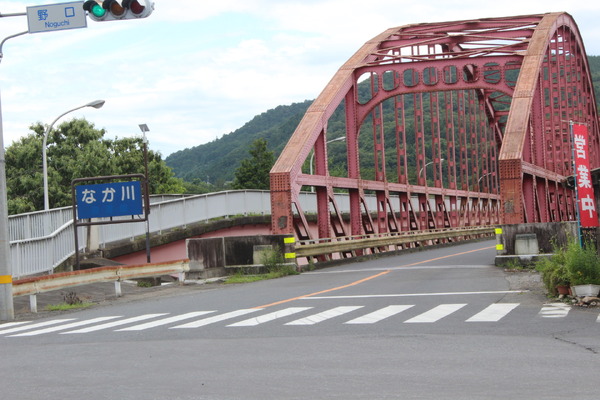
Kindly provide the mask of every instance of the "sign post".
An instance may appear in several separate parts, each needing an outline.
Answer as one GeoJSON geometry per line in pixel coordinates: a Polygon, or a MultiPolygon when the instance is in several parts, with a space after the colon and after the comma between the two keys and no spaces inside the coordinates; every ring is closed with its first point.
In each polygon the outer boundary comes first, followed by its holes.
{"type": "Polygon", "coordinates": [[[573,142],[573,153],[575,173],[575,186],[578,220],[579,225],[578,233],[581,241],[581,228],[599,227],[598,216],[594,194],[589,158],[589,146],[587,125],[577,124],[571,122],[571,134],[573,142]]]}

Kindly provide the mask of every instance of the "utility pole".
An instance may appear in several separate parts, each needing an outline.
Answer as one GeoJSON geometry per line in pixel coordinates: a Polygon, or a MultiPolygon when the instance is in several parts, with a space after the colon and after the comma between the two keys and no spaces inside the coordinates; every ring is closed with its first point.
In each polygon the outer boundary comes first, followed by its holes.
{"type": "Polygon", "coordinates": [[[7,191],[6,183],[5,158],[2,124],[1,105],[0,108],[0,320],[14,320],[14,309],[12,289],[12,270],[10,262],[10,252],[8,222],[7,191]]]}
{"type": "MultiPolygon", "coordinates": [[[[10,250],[10,241],[8,223],[7,188],[6,183],[6,166],[3,135],[3,124],[2,120],[1,103],[0,105],[0,321],[13,320],[15,318],[12,288],[12,274],[10,250]]],[[[25,31],[4,38],[0,44],[0,61],[2,60],[3,54],[3,45],[7,40],[29,33],[25,31]]],[[[23,16],[27,13],[0,14],[0,17],[23,16]]]]}

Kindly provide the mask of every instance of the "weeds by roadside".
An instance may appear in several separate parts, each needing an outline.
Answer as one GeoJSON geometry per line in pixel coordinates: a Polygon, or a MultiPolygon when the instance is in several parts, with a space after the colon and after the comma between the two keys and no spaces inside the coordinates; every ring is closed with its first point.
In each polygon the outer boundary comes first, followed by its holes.
{"type": "Polygon", "coordinates": [[[261,262],[267,271],[267,273],[261,274],[248,274],[246,269],[242,269],[234,275],[230,276],[224,283],[246,283],[269,279],[274,279],[286,276],[298,274],[295,264],[286,264],[282,252],[277,249],[263,251],[261,258],[261,262]]]}
{"type": "Polygon", "coordinates": [[[75,292],[68,292],[63,296],[64,302],[59,304],[49,305],[44,308],[48,311],[63,311],[88,307],[94,304],[90,302],[85,302],[81,300],[75,292]]]}
{"type": "Polygon", "coordinates": [[[93,305],[93,303],[87,302],[81,302],[83,303],[75,304],[66,304],[68,303],[55,304],[47,305],[44,310],[51,311],[64,311],[89,307],[93,305]]]}

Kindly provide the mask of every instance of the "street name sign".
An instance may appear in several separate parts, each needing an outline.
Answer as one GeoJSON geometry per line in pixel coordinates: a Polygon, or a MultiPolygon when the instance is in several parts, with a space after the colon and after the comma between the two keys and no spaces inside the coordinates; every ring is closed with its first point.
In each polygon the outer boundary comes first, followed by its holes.
{"type": "Polygon", "coordinates": [[[27,14],[29,33],[47,32],[70,29],[87,28],[87,21],[85,11],[83,8],[83,1],[77,1],[75,2],[70,2],[38,6],[33,6],[27,7],[27,14]]]}

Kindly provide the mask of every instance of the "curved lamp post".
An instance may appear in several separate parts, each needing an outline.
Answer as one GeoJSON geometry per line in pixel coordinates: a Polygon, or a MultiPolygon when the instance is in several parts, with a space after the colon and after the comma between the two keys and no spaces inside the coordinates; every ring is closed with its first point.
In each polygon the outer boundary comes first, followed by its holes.
{"type": "MultiPolygon", "coordinates": [[[[429,161],[431,162],[426,163],[419,171],[418,177],[421,177],[421,175],[424,169],[428,166],[434,163],[434,161],[429,161]]],[[[442,157],[440,160],[440,165],[445,161],[442,157]]]]}
{"type": "MultiPolygon", "coordinates": [[[[313,175],[313,167],[314,151],[312,151],[309,164],[309,171],[310,175],[313,175]]],[[[335,138],[325,142],[328,144],[332,142],[340,141],[344,141],[346,140],[346,136],[340,136],[342,137],[335,138]]],[[[311,192],[313,192],[315,191],[314,186],[311,187],[311,192]]]]}
{"type": "Polygon", "coordinates": [[[49,210],[48,180],[46,148],[47,146],[47,138],[49,133],[53,126],[60,118],[69,113],[85,107],[92,107],[98,109],[104,105],[105,101],[103,100],[96,100],[81,106],[72,109],[65,112],[57,117],[47,128],[44,134],[42,147],[43,165],[43,175],[44,197],[44,210],[49,210]]]}

